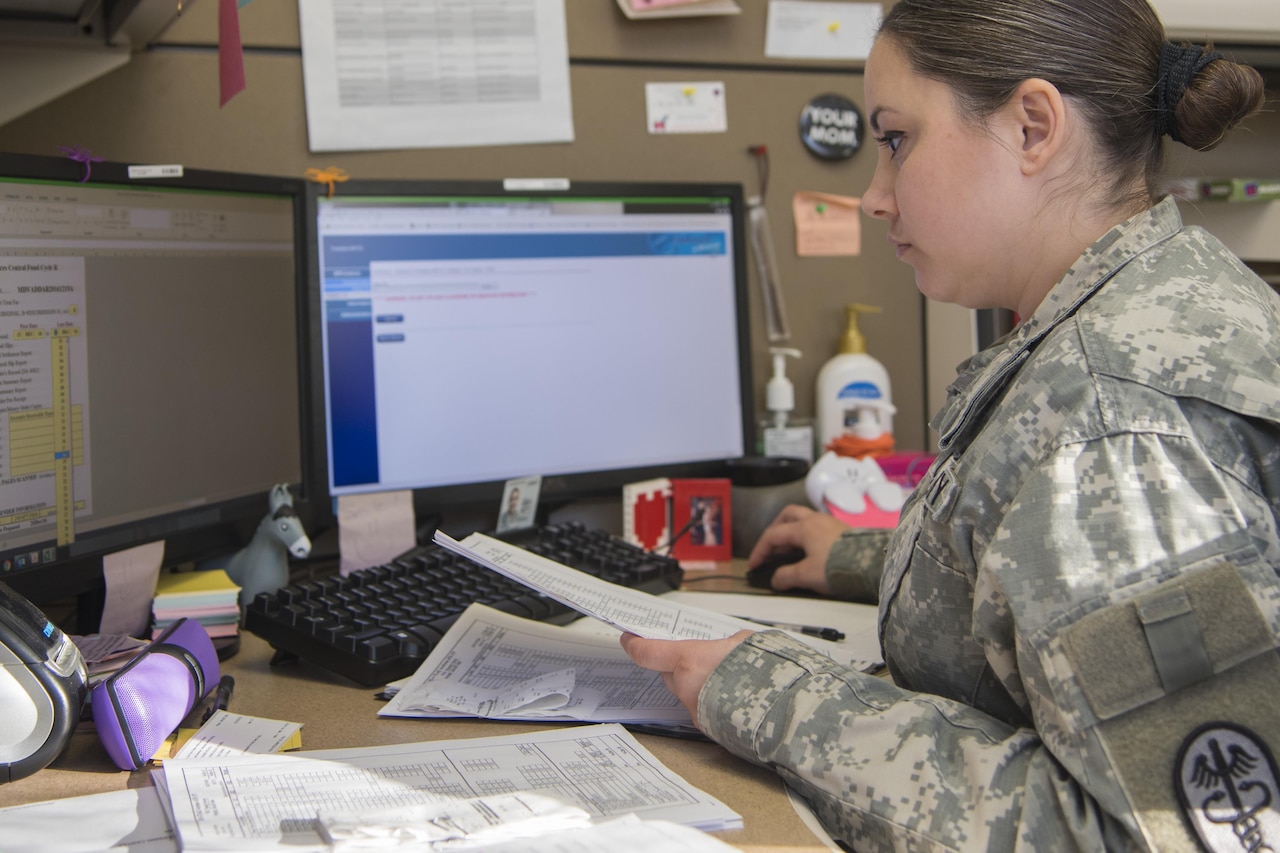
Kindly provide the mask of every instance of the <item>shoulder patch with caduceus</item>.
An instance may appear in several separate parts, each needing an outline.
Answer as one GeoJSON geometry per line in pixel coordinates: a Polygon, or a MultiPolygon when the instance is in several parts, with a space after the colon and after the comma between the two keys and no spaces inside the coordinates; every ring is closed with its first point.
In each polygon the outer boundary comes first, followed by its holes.
{"type": "Polygon", "coordinates": [[[1227,851],[1280,851],[1280,776],[1268,745],[1253,731],[1231,723],[1215,722],[1200,726],[1184,741],[1177,757],[1175,785],[1184,810],[1204,846],[1215,853],[1227,851]]]}

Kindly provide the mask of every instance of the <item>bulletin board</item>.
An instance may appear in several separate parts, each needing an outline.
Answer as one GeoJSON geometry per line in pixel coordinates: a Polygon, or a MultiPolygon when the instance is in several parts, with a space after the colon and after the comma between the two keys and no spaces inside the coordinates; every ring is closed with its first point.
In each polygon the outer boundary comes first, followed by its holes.
{"type": "MultiPolygon", "coordinates": [[[[837,351],[844,327],[844,304],[855,302],[881,306],[883,312],[861,323],[871,353],[888,367],[897,413],[894,424],[899,449],[914,450],[928,447],[925,311],[910,270],[895,259],[883,223],[862,215],[860,255],[802,258],[796,251],[792,197],[801,190],[859,197],[872,177],[877,152],[870,139],[848,160],[821,160],[803,147],[798,129],[802,107],[817,96],[833,92],[863,105],[861,63],[854,61],[776,60],[764,57],[767,3],[739,0],[741,15],[661,21],[629,21],[612,0],[566,0],[574,140],[562,143],[312,154],[308,146],[297,4],[283,0],[255,0],[239,10],[247,88],[219,108],[216,1],[187,0],[184,12],[152,46],[134,53],[127,65],[0,127],[0,151],[56,155],[60,145],[79,145],[106,159],[290,175],[333,165],[362,178],[447,178],[562,177],[574,180],[734,181],[750,195],[761,190],[753,146],[766,146],[770,166],[766,202],[791,331],[788,343],[804,354],[790,365],[799,416],[815,414],[814,384],[821,365],[837,351]],[[728,130],[715,133],[654,135],[647,131],[645,98],[646,83],[723,82],[728,130]]],[[[751,269],[752,360],[757,412],[763,414],[765,384],[772,368],[755,268],[751,269]]]]}

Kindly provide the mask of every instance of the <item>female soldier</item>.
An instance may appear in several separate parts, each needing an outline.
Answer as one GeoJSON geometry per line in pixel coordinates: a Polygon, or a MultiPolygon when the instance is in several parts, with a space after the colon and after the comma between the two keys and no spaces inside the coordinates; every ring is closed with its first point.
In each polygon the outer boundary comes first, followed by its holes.
{"type": "Polygon", "coordinates": [[[1205,150],[1263,102],[1261,78],[1210,50],[1170,44],[1146,0],[900,0],[887,14],[865,69],[869,123],[882,149],[863,209],[888,223],[888,236],[925,296],[974,308],[1007,307],[1024,319],[1014,332],[965,364],[934,424],[941,437],[939,458],[910,500],[888,545],[877,531],[844,531],[826,516],[791,507],[767,530],[752,556],[801,545],[807,557],[775,575],[775,587],[806,586],[879,601],[881,643],[893,682],[845,669],[778,632],[742,633],[724,641],[662,642],[624,636],[624,648],[640,665],[658,670],[707,734],[740,756],[774,768],[807,797],[831,834],[857,849],[1179,849],[1200,842],[1213,849],[1280,849],[1280,789],[1272,756],[1280,747],[1280,532],[1280,299],[1207,232],[1182,226],[1177,208],[1158,188],[1163,136],[1205,150]]]}

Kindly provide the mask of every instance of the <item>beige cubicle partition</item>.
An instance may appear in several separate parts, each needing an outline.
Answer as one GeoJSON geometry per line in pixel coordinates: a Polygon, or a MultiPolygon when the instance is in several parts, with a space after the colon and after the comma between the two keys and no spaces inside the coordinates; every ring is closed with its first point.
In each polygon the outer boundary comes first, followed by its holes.
{"type": "MultiPolygon", "coordinates": [[[[797,133],[800,109],[812,96],[841,92],[862,106],[861,63],[776,60],[763,56],[768,2],[739,0],[741,15],[632,22],[622,14],[614,0],[565,0],[575,137],[572,143],[313,154],[308,148],[297,3],[293,0],[256,0],[239,11],[246,52],[247,89],[220,109],[218,102],[216,1],[185,0],[182,14],[147,48],[135,53],[126,65],[0,127],[0,151],[56,154],[60,145],[80,145],[108,159],[136,162],[179,162],[198,167],[299,175],[311,167],[339,165],[354,176],[435,178],[564,177],[580,180],[640,179],[742,182],[748,194],[759,191],[756,168],[747,146],[766,145],[772,169],[767,200],[792,333],[789,343],[805,353],[790,369],[797,391],[797,414],[813,415],[815,374],[838,345],[846,302],[876,303],[885,311],[864,324],[869,349],[888,366],[898,413],[895,424],[899,448],[914,449],[929,445],[926,417],[940,401],[954,364],[972,348],[968,312],[950,307],[927,313],[907,268],[896,261],[885,239],[885,225],[863,216],[863,250],[859,257],[801,258],[795,252],[791,198],[800,189],[860,195],[874,171],[874,150],[870,144],[844,162],[821,161],[804,150],[797,133]],[[726,84],[727,133],[654,136],[646,132],[644,83],[714,81],[726,84]]],[[[1273,108],[1252,119],[1217,151],[1199,155],[1171,143],[1170,174],[1277,176],[1279,121],[1273,108]]],[[[1257,243],[1274,246],[1265,210],[1222,217],[1215,210],[1188,209],[1190,219],[1205,222],[1248,256],[1257,243]]],[[[751,268],[754,383],[759,411],[770,367],[755,271],[751,268]]],[[[1275,86],[1277,71],[1267,67],[1268,82],[1275,86]]]]}
{"type": "MultiPolygon", "coordinates": [[[[62,145],[84,146],[98,156],[124,162],[181,163],[194,167],[301,176],[310,167],[340,166],[352,176],[370,178],[444,178],[563,177],[579,180],[733,181],[742,184],[748,195],[759,191],[756,163],[747,147],[766,145],[771,167],[767,201],[792,333],[790,343],[805,354],[789,368],[796,386],[797,414],[813,415],[816,371],[836,351],[843,328],[843,305],[854,301],[882,306],[883,313],[864,322],[870,350],[888,366],[897,413],[895,430],[900,448],[918,449],[926,444],[924,311],[909,270],[894,259],[882,224],[863,217],[863,252],[858,257],[797,257],[791,203],[795,191],[810,190],[858,196],[871,178],[876,153],[870,140],[850,160],[822,161],[803,148],[797,128],[802,107],[814,96],[837,91],[862,106],[860,63],[768,60],[764,56],[766,2],[740,0],[740,15],[661,21],[631,21],[612,0],[566,0],[574,140],[566,143],[354,152],[312,153],[308,146],[297,4],[291,0],[257,0],[239,10],[248,88],[219,109],[216,1],[194,0],[152,46],[135,53],[125,66],[0,127],[0,151],[55,154],[62,145]],[[658,82],[724,82],[729,131],[722,133],[655,136],[647,133],[644,84],[658,82]]],[[[760,296],[752,268],[753,375],[759,412],[770,366],[760,296]]]]}

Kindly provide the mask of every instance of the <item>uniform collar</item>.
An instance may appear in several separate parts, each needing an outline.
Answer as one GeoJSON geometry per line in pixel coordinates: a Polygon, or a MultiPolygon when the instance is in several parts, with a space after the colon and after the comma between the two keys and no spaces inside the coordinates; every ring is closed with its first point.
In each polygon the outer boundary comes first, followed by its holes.
{"type": "Polygon", "coordinates": [[[1168,197],[1151,208],[1114,227],[1088,248],[1053,287],[1034,313],[1004,338],[960,366],[959,375],[947,390],[947,402],[929,424],[940,434],[940,450],[956,453],[962,450],[983,420],[982,413],[1000,396],[1004,388],[1041,340],[1075,313],[1078,308],[1130,261],[1178,232],[1183,225],[1175,201],[1168,197]]]}
{"type": "Polygon", "coordinates": [[[1177,233],[1183,227],[1180,213],[1172,197],[1167,197],[1154,206],[1114,227],[1088,248],[1054,286],[1029,319],[1020,325],[1014,335],[1017,346],[1030,345],[1069,317],[1108,280],[1132,259],[1177,233]]]}

